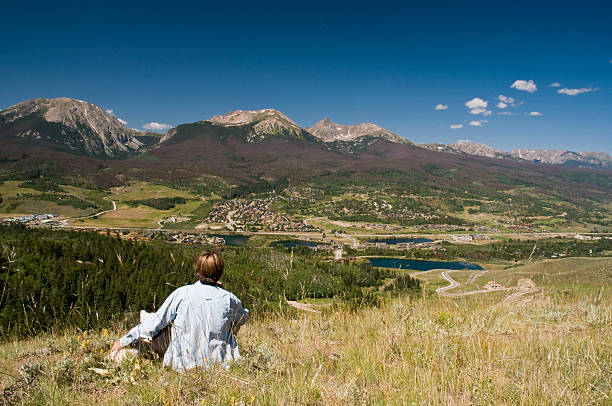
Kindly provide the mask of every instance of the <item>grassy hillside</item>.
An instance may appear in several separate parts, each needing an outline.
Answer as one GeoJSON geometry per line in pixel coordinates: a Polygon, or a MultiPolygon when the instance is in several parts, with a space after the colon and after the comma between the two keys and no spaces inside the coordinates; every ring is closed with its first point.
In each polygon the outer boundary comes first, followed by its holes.
{"type": "Polygon", "coordinates": [[[609,283],[612,279],[612,258],[567,258],[558,261],[551,260],[530,264],[526,266],[504,271],[491,271],[486,278],[494,278],[499,282],[508,286],[515,285],[519,278],[530,278],[538,285],[549,287],[555,294],[567,294],[571,292],[589,291],[596,292],[601,289],[608,291],[612,288],[609,283]]]}
{"type": "MultiPolygon", "coordinates": [[[[161,368],[158,361],[144,359],[114,367],[104,359],[108,347],[127,327],[120,320],[112,331],[69,332],[43,335],[27,340],[6,342],[0,346],[1,401],[19,404],[100,404],[193,405],[308,404],[335,405],[358,404],[447,404],[512,405],[609,404],[612,393],[612,298],[608,289],[598,293],[574,289],[565,293],[550,293],[550,300],[528,305],[500,305],[505,293],[498,292],[456,300],[442,299],[432,295],[389,300],[380,308],[317,307],[322,313],[302,313],[283,307],[278,315],[253,319],[241,331],[239,337],[243,359],[228,371],[217,369],[180,374],[161,368]],[[108,369],[108,376],[101,376],[89,368],[108,369]]],[[[565,282],[564,271],[572,268],[576,275],[610,285],[611,259],[569,259],[499,272],[498,278],[538,272],[544,266],[548,277],[541,282],[550,289],[565,282]]]]}

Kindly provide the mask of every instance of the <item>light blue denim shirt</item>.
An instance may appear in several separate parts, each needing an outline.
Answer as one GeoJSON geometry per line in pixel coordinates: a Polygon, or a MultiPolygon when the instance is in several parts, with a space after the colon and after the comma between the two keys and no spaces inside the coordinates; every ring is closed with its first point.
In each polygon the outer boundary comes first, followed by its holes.
{"type": "Polygon", "coordinates": [[[150,339],[172,322],[171,339],[163,360],[164,366],[172,366],[173,370],[182,371],[199,366],[208,367],[215,362],[225,365],[230,361],[237,360],[240,356],[234,332],[249,319],[249,312],[235,295],[217,286],[206,285],[199,282],[181,287],[172,292],[155,314],[132,329],[119,340],[122,347],[136,342],[139,338],[150,339]]]}

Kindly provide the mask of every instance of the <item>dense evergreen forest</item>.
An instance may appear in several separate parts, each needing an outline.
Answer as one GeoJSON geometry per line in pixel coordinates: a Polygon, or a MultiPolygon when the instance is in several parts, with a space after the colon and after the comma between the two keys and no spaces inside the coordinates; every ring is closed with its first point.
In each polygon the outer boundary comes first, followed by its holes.
{"type": "MultiPolygon", "coordinates": [[[[31,335],[54,328],[76,327],[85,329],[98,328],[123,319],[139,309],[155,310],[174,288],[196,281],[192,265],[198,254],[208,247],[200,245],[183,245],[160,242],[137,242],[108,236],[93,232],[55,231],[13,225],[0,227],[0,337],[31,335]]],[[[351,303],[373,303],[377,297],[374,293],[385,282],[399,290],[415,290],[421,288],[416,280],[364,265],[349,265],[326,262],[311,256],[287,253],[279,250],[228,247],[221,250],[226,264],[222,281],[226,289],[235,293],[251,310],[254,317],[268,311],[274,311],[283,301],[311,297],[336,297],[351,303]]]]}
{"type": "Polygon", "coordinates": [[[134,200],[126,201],[127,204],[132,207],[138,206],[140,204],[154,208],[160,210],[168,210],[174,208],[178,204],[186,204],[186,199],[182,197],[172,197],[170,198],[166,197],[164,198],[154,198],[138,200],[134,200]]]}

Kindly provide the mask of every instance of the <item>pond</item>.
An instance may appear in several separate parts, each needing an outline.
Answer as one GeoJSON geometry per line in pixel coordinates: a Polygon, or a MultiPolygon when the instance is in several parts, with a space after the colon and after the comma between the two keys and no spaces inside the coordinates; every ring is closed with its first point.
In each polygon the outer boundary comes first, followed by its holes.
{"type": "Polygon", "coordinates": [[[225,245],[229,246],[238,247],[245,247],[250,237],[249,235],[229,235],[231,234],[224,235],[220,234],[218,235],[212,235],[209,237],[219,237],[224,239],[225,241],[225,245]]]}
{"type": "Polygon", "coordinates": [[[482,270],[483,268],[476,264],[464,262],[449,262],[441,261],[419,260],[399,258],[379,257],[368,257],[367,259],[373,267],[393,268],[422,271],[426,271],[434,269],[445,269],[460,270],[464,269],[477,270],[482,270]]]}
{"type": "Polygon", "coordinates": [[[433,240],[426,238],[401,238],[396,238],[374,239],[368,240],[368,242],[373,243],[382,243],[382,242],[386,243],[390,245],[395,245],[399,243],[413,243],[417,244],[420,243],[433,242],[433,240]]]}
{"type": "Polygon", "coordinates": [[[287,248],[305,247],[309,247],[313,248],[317,246],[318,244],[314,242],[301,240],[283,240],[281,241],[277,241],[273,243],[272,242],[272,246],[279,247],[279,246],[287,248]]]}

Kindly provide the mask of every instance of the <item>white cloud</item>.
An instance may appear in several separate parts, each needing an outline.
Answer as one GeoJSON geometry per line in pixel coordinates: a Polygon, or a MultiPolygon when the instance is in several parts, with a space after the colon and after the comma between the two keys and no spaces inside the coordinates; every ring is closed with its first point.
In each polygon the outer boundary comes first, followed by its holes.
{"type": "Polygon", "coordinates": [[[469,124],[471,126],[479,127],[483,127],[487,121],[488,120],[473,120],[475,121],[470,121],[469,124]]]}
{"type": "Polygon", "coordinates": [[[511,97],[506,96],[502,94],[499,94],[497,98],[499,101],[496,106],[501,109],[508,107],[508,105],[512,105],[512,107],[515,107],[519,104],[515,104],[515,99],[511,97]]]}
{"type": "Polygon", "coordinates": [[[482,114],[486,116],[490,115],[492,112],[489,110],[487,110],[488,102],[480,98],[473,98],[464,104],[470,109],[470,113],[476,115],[482,114]]]}
{"type": "Polygon", "coordinates": [[[559,89],[558,92],[560,94],[564,94],[568,95],[573,96],[583,93],[591,92],[599,90],[598,88],[588,87],[590,88],[576,88],[572,89],[568,88],[559,89]]]}
{"type": "Polygon", "coordinates": [[[452,129],[459,129],[463,128],[463,124],[451,124],[450,127],[452,129]]]}
{"type": "Polygon", "coordinates": [[[441,104],[438,104],[435,106],[435,110],[446,110],[448,109],[448,105],[441,104]]]}
{"type": "Polygon", "coordinates": [[[125,126],[127,126],[128,122],[124,120],[120,119],[122,118],[117,118],[117,120],[123,124],[125,126]]]}
{"type": "Polygon", "coordinates": [[[163,131],[172,128],[172,126],[168,124],[161,123],[155,122],[151,122],[143,125],[143,128],[148,130],[155,131],[163,131]]]}
{"type": "Polygon", "coordinates": [[[526,91],[530,93],[533,93],[537,91],[537,87],[534,81],[532,80],[524,81],[526,80],[516,80],[510,87],[515,89],[517,90],[526,91]]]}
{"type": "Polygon", "coordinates": [[[527,115],[532,116],[543,116],[543,114],[539,112],[535,111],[531,111],[533,112],[526,113],[527,115]]]}
{"type": "Polygon", "coordinates": [[[512,115],[512,112],[508,111],[505,111],[501,112],[497,112],[497,115],[505,115],[509,116],[512,115]]]}
{"type": "Polygon", "coordinates": [[[469,144],[471,141],[468,139],[459,139],[461,140],[457,140],[457,144],[469,144]]]}
{"type": "Polygon", "coordinates": [[[480,108],[484,108],[485,110],[488,105],[488,102],[480,98],[473,98],[465,103],[466,106],[471,109],[480,108]]]}
{"type": "Polygon", "coordinates": [[[555,83],[552,83],[548,86],[550,87],[557,88],[561,87],[561,84],[557,82],[553,82],[555,83]]]}

